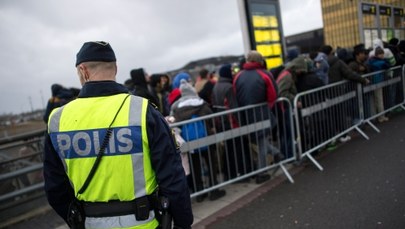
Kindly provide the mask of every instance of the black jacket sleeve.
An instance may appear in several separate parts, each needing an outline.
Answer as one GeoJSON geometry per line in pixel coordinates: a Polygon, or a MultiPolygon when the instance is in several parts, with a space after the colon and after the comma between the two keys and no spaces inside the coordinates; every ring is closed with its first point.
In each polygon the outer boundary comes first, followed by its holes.
{"type": "Polygon", "coordinates": [[[71,186],[63,165],[61,160],[52,145],[50,138],[47,133],[45,137],[44,148],[44,163],[43,172],[45,184],[45,192],[49,203],[54,210],[67,222],[67,216],[69,204],[73,200],[74,196],[74,192],[71,186]]]}
{"type": "Polygon", "coordinates": [[[149,104],[147,115],[147,131],[151,157],[152,166],[155,172],[159,188],[160,195],[167,197],[170,202],[169,210],[173,217],[174,225],[184,228],[191,228],[193,221],[190,196],[184,170],[181,163],[180,153],[177,146],[173,135],[164,117],[155,109],[149,104]]]}
{"type": "Polygon", "coordinates": [[[348,80],[350,80],[358,82],[364,84],[366,83],[366,79],[362,77],[351,69],[346,65],[343,61],[339,60],[339,65],[340,63],[339,70],[341,71],[341,75],[348,80]]]}

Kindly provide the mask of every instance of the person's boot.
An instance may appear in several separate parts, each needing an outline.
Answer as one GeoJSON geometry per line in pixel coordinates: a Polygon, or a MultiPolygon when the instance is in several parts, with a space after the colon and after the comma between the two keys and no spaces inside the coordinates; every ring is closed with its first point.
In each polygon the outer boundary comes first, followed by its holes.
{"type": "Polygon", "coordinates": [[[263,174],[258,174],[256,177],[256,184],[260,184],[270,179],[271,177],[270,175],[266,173],[261,173],[263,174]]]}
{"type": "Polygon", "coordinates": [[[226,195],[226,191],[225,190],[217,189],[210,192],[210,198],[208,198],[212,201],[216,200],[226,195]]]}
{"type": "Polygon", "coordinates": [[[208,194],[206,193],[203,194],[196,197],[196,202],[198,202],[199,203],[204,201],[204,199],[208,197],[208,194]]]}

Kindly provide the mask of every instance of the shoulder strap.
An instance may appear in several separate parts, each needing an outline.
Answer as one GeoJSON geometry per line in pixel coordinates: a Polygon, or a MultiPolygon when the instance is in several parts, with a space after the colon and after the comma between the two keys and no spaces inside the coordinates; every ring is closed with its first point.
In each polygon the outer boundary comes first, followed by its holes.
{"type": "Polygon", "coordinates": [[[277,78],[276,82],[277,82],[278,85],[279,83],[286,75],[290,74],[291,73],[287,70],[283,70],[277,78]]]}
{"type": "Polygon", "coordinates": [[[125,102],[130,95],[128,94],[125,98],[121,104],[114,117],[108,128],[102,144],[99,150],[96,160],[91,169],[82,187],[79,189],[78,194],[82,194],[86,190],[94,175],[101,161],[101,159],[104,153],[104,151],[107,146],[112,132],[112,128],[111,127],[119,113],[125,102]]]}

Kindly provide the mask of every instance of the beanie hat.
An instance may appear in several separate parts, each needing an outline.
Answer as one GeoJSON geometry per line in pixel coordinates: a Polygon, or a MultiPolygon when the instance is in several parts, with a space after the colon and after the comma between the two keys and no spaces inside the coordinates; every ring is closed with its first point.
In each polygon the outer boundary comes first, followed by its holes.
{"type": "Polygon", "coordinates": [[[181,82],[180,87],[180,89],[182,97],[189,96],[197,96],[197,93],[195,88],[184,79],[183,79],[179,82],[181,82]]]}
{"type": "Polygon", "coordinates": [[[116,60],[115,54],[112,48],[108,42],[100,41],[90,41],[92,42],[87,42],[83,44],[83,45],[79,51],[76,56],[76,62],[75,66],[77,67],[80,63],[85,62],[92,61],[111,62],[115,62],[116,60]]]}
{"type": "Polygon", "coordinates": [[[52,96],[56,96],[59,92],[59,91],[63,89],[63,86],[59,84],[52,84],[51,88],[52,96]]]}
{"type": "Polygon", "coordinates": [[[232,79],[232,71],[231,66],[232,68],[231,64],[225,64],[221,66],[219,70],[219,75],[220,77],[232,79]]]}
{"type": "Polygon", "coordinates": [[[299,53],[298,49],[294,48],[287,51],[287,59],[291,61],[292,60],[296,58],[297,56],[298,58],[299,53]]]}
{"type": "Polygon", "coordinates": [[[130,71],[130,75],[132,80],[132,83],[135,85],[137,85],[145,87],[147,86],[146,76],[145,72],[143,68],[136,68],[138,69],[133,69],[130,71]]]}
{"type": "Polygon", "coordinates": [[[187,80],[185,81],[190,81],[191,79],[190,75],[184,72],[177,74],[174,79],[173,82],[173,88],[179,88],[180,86],[180,81],[183,79],[187,80]]]}

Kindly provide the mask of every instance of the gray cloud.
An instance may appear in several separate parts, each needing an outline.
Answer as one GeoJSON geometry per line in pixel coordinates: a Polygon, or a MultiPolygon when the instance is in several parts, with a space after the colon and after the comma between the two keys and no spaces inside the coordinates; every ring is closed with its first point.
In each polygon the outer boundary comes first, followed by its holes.
{"type": "MultiPolygon", "coordinates": [[[[180,67],[193,60],[220,55],[239,55],[243,53],[243,45],[237,4],[235,0],[218,1],[214,0],[196,1],[176,0],[168,1],[154,0],[142,1],[120,0],[114,1],[64,0],[60,1],[46,0],[33,1],[29,0],[2,0],[0,4],[0,35],[0,73],[2,80],[0,102],[0,114],[12,112],[17,113],[31,110],[28,97],[31,97],[34,109],[41,108],[50,96],[50,84],[59,83],[68,87],[80,87],[74,66],[75,56],[82,44],[88,40],[105,40],[110,42],[116,53],[119,67],[117,81],[123,83],[132,68],[143,67],[150,73],[172,70],[180,67]]],[[[297,5],[297,1],[281,0],[284,31],[286,35],[321,27],[320,6],[319,0],[306,0],[297,5]]]]}

